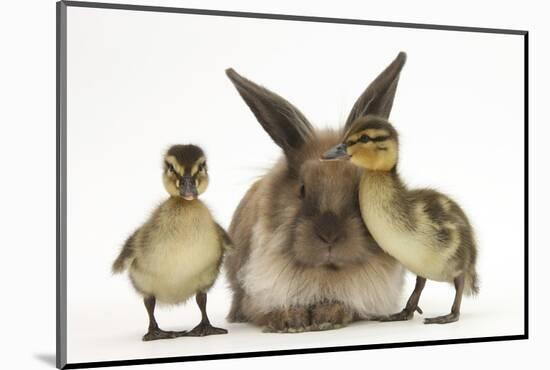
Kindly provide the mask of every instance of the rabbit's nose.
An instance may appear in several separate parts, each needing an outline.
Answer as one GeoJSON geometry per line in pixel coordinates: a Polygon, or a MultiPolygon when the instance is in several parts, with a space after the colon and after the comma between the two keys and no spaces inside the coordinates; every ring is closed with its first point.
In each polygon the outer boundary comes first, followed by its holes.
{"type": "Polygon", "coordinates": [[[338,219],[334,213],[330,212],[325,212],[318,217],[316,221],[316,226],[315,231],[318,238],[322,241],[327,244],[332,244],[336,242],[340,237],[340,229],[338,219]]]}
{"type": "Polygon", "coordinates": [[[325,243],[330,245],[336,242],[337,241],[339,237],[338,234],[330,234],[317,232],[317,237],[318,235],[319,239],[325,243]]]}

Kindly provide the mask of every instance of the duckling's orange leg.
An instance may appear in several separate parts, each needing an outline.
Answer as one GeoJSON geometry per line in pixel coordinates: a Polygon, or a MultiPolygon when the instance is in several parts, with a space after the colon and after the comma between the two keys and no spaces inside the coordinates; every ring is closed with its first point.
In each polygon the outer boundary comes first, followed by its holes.
{"type": "Polygon", "coordinates": [[[425,278],[417,276],[416,282],[414,290],[409,298],[405,307],[401,312],[387,316],[378,317],[377,320],[386,322],[389,321],[399,321],[410,320],[414,316],[414,312],[417,311],[422,315],[422,310],[418,306],[418,304],[421,294],[426,282],[425,278]]]}
{"type": "Polygon", "coordinates": [[[426,318],[424,321],[425,324],[442,324],[454,322],[459,320],[460,313],[460,309],[464,286],[464,275],[460,275],[460,276],[454,279],[455,291],[455,297],[451,311],[451,313],[447,315],[431,318],[426,318]]]}
{"type": "Polygon", "coordinates": [[[168,339],[176,337],[176,333],[171,331],[165,331],[159,328],[154,315],[154,311],[156,303],[156,298],[153,296],[144,298],[144,303],[148,313],[149,319],[149,328],[147,333],[143,336],[142,341],[148,341],[162,339],[168,339]]]}
{"type": "Polygon", "coordinates": [[[226,329],[213,327],[210,323],[207,315],[206,310],[207,296],[205,292],[198,292],[196,295],[196,301],[200,309],[202,317],[201,321],[195,328],[188,332],[182,335],[177,336],[204,336],[218,334],[227,334],[228,332],[226,329]]]}

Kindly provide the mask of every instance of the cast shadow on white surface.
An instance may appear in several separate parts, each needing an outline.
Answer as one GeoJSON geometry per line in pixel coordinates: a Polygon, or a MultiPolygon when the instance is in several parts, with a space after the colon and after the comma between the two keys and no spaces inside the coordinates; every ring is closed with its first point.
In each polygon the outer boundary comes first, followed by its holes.
{"type": "Polygon", "coordinates": [[[34,354],[34,358],[35,358],[43,363],[44,363],[52,367],[55,367],[56,365],[56,355],[52,353],[42,353],[40,354],[34,354]]]}

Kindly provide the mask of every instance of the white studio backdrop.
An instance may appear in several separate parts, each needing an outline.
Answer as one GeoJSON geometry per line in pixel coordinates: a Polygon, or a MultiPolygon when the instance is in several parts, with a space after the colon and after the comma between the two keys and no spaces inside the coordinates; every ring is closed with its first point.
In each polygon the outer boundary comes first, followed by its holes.
{"type": "MultiPolygon", "coordinates": [[[[68,285],[68,357],[69,363],[248,351],[521,334],[523,330],[524,165],[523,146],[523,40],[521,36],[380,27],[79,8],[68,7],[68,285]],[[170,144],[193,142],[205,148],[209,161],[211,184],[203,197],[222,226],[228,227],[233,211],[250,184],[276,161],[281,152],[263,131],[223,72],[228,67],[280,94],[298,107],[316,127],[339,127],[362,90],[401,50],[408,54],[391,117],[402,138],[400,171],[410,186],[433,186],[453,196],[464,208],[476,228],[480,251],[481,296],[464,301],[461,322],[444,326],[424,326],[419,318],[406,323],[358,323],[342,330],[294,335],[264,334],[252,326],[225,323],[231,295],[222,276],[209,294],[208,310],[213,324],[230,329],[229,335],[144,343],[140,342],[147,325],[145,308],[126,277],[110,275],[110,266],[125,239],[166,195],[161,184],[161,155],[170,144]]],[[[199,311],[191,300],[187,305],[157,310],[157,320],[164,329],[189,329],[199,321],[199,311]]],[[[448,312],[455,291],[446,284],[428,282],[420,303],[427,317],[448,312]]],[[[411,275],[403,299],[411,292],[411,275]]]]}

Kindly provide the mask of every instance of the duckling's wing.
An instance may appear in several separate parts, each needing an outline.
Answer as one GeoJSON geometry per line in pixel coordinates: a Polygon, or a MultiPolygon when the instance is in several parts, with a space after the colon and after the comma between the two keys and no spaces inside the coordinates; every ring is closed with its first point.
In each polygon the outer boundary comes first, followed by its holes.
{"type": "Polygon", "coordinates": [[[136,236],[138,234],[139,228],[127,239],[123,246],[119,255],[113,263],[112,268],[113,273],[119,273],[125,270],[130,262],[134,256],[136,236]]]}
{"type": "Polygon", "coordinates": [[[215,224],[216,226],[217,231],[221,241],[223,242],[224,250],[228,250],[232,249],[233,245],[231,240],[229,236],[225,230],[216,222],[215,224]]]}

